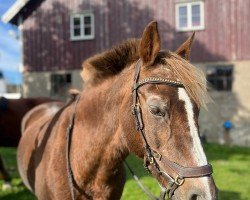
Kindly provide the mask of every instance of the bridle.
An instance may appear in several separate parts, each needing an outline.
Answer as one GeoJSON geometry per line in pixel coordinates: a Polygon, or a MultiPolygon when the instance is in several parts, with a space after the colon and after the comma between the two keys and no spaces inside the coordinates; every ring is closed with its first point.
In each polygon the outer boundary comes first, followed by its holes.
{"type": "MultiPolygon", "coordinates": [[[[132,112],[135,117],[136,126],[138,131],[140,132],[144,142],[146,153],[144,161],[144,167],[150,172],[149,166],[152,166],[160,176],[166,177],[169,181],[167,189],[163,190],[160,199],[165,199],[167,193],[167,197],[170,198],[174,195],[175,190],[184,183],[185,178],[194,178],[199,177],[208,176],[212,174],[212,166],[209,164],[203,166],[197,167],[184,167],[168,159],[160,154],[156,151],[151,148],[147,141],[144,130],[144,126],[138,93],[138,89],[144,85],[149,84],[162,84],[175,87],[184,87],[182,83],[173,80],[161,78],[153,77],[146,78],[140,81],[139,80],[140,69],[142,61],[138,60],[135,66],[134,84],[132,89],[133,101],[133,105],[132,112]],[[178,175],[174,178],[168,173],[161,169],[158,162],[161,162],[169,167],[178,175]]],[[[75,200],[76,198],[74,190],[75,181],[72,169],[70,162],[70,150],[72,133],[74,125],[76,110],[77,105],[80,99],[80,95],[77,95],[72,97],[72,98],[65,107],[69,105],[74,102],[74,108],[72,113],[70,119],[66,132],[66,163],[68,179],[68,182],[70,190],[71,199],[75,200]]]]}
{"type": "Polygon", "coordinates": [[[141,65],[141,61],[139,59],[135,66],[135,70],[133,87],[132,91],[133,101],[132,112],[135,118],[135,120],[137,131],[139,131],[143,139],[145,147],[145,152],[144,167],[151,173],[153,172],[149,168],[150,165],[157,173],[157,174],[169,180],[168,186],[161,195],[161,199],[165,199],[166,193],[169,200],[173,196],[176,189],[184,183],[185,178],[195,178],[200,177],[209,176],[213,173],[212,166],[209,164],[197,167],[185,167],[178,164],[170,160],[163,156],[159,153],[151,148],[146,138],[144,129],[144,125],[142,116],[142,112],[139,99],[138,90],[141,87],[147,84],[161,84],[170,86],[175,87],[180,87],[185,88],[181,82],[169,79],[153,77],[149,77],[139,81],[139,77],[141,65]],[[177,175],[175,178],[160,168],[159,162],[160,162],[172,169],[177,175]]]}

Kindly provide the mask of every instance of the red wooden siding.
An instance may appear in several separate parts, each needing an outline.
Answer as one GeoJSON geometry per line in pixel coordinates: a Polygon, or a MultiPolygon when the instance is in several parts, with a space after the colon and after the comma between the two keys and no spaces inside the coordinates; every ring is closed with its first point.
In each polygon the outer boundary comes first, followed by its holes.
{"type": "MultiPolygon", "coordinates": [[[[164,49],[174,50],[192,33],[188,32],[175,32],[175,0],[159,0],[155,1],[145,0],[121,0],[117,1],[109,0],[86,0],[82,1],[76,0],[44,0],[40,6],[24,21],[23,29],[24,45],[24,66],[30,71],[62,70],[73,69],[80,69],[82,61],[90,56],[124,40],[131,37],[140,37],[144,27],[150,20],[158,20],[164,49]],[[75,12],[80,12],[86,10],[92,10],[95,16],[95,40],[70,41],[70,13],[75,12]]],[[[250,59],[250,39],[249,35],[250,29],[250,11],[250,0],[205,0],[205,30],[197,32],[195,43],[193,47],[192,61],[196,62],[234,60],[246,60],[250,59]]]]}

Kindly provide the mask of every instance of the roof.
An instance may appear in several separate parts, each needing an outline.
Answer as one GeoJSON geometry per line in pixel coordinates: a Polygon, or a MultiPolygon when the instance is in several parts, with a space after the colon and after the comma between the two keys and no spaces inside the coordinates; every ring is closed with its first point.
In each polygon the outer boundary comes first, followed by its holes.
{"type": "MultiPolygon", "coordinates": [[[[2,21],[5,23],[13,23],[12,21],[15,19],[20,12],[31,0],[17,0],[7,11],[2,17],[2,21]]],[[[16,25],[18,24],[14,22],[15,26],[16,25]]]]}

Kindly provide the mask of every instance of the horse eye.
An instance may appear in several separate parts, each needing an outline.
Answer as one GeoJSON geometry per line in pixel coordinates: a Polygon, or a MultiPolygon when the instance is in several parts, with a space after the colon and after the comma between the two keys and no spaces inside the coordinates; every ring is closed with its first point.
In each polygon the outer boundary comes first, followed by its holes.
{"type": "Polygon", "coordinates": [[[165,115],[166,114],[162,111],[161,110],[159,107],[150,105],[149,107],[149,111],[154,115],[164,117],[165,115]]]}

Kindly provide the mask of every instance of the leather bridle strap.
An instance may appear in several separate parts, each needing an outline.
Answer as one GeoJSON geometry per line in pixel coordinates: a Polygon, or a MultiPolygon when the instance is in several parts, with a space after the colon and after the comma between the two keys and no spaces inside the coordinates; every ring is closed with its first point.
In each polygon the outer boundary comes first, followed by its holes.
{"type": "Polygon", "coordinates": [[[212,168],[213,167],[209,164],[203,166],[197,167],[185,167],[181,166],[176,163],[171,161],[164,157],[162,157],[161,162],[166,165],[167,165],[173,170],[177,173],[180,178],[193,178],[207,176],[212,174],[213,173],[212,168]]]}
{"type": "Polygon", "coordinates": [[[66,161],[67,171],[68,179],[68,183],[70,190],[71,199],[74,200],[76,199],[74,191],[74,177],[71,165],[70,158],[70,153],[71,141],[72,133],[74,125],[76,112],[77,105],[80,99],[80,95],[76,96],[74,96],[68,104],[70,104],[74,102],[75,101],[72,113],[70,117],[70,120],[68,126],[66,130],[66,161]]]}
{"type": "Polygon", "coordinates": [[[200,177],[209,176],[213,173],[212,166],[209,164],[203,166],[193,167],[185,167],[178,164],[168,159],[152,149],[148,143],[145,134],[144,129],[144,125],[142,116],[142,112],[138,95],[138,89],[146,84],[161,84],[170,86],[175,87],[184,87],[181,82],[169,79],[153,77],[146,78],[140,81],[139,80],[141,62],[142,61],[138,60],[135,66],[134,84],[132,89],[133,101],[133,105],[132,112],[135,117],[136,127],[139,132],[140,132],[144,142],[146,154],[144,162],[144,166],[150,173],[149,166],[152,166],[156,170],[158,174],[168,179],[169,179],[169,186],[165,192],[161,196],[162,199],[165,199],[166,193],[167,192],[170,199],[173,195],[175,190],[184,183],[184,178],[195,178],[200,177]],[[174,171],[178,175],[174,178],[168,173],[161,169],[158,163],[161,162],[166,165],[174,171]]]}
{"type": "Polygon", "coordinates": [[[178,87],[185,87],[180,82],[169,79],[160,78],[154,77],[148,77],[150,78],[146,78],[141,81],[139,81],[139,82],[135,84],[133,89],[136,90],[140,87],[146,84],[164,84],[169,86],[178,87]]]}

